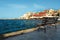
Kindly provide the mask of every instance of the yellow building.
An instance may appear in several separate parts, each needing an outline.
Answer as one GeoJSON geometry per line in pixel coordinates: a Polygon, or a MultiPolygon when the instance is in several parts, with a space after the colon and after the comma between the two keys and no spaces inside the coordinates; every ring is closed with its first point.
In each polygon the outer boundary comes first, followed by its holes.
{"type": "Polygon", "coordinates": [[[54,10],[52,9],[49,10],[49,14],[51,17],[53,13],[54,15],[54,10]]]}
{"type": "Polygon", "coordinates": [[[25,14],[20,18],[23,19],[29,19],[32,15],[34,13],[31,12],[29,12],[25,14]]]}
{"type": "Polygon", "coordinates": [[[57,11],[59,15],[60,17],[60,9],[57,11]]]}

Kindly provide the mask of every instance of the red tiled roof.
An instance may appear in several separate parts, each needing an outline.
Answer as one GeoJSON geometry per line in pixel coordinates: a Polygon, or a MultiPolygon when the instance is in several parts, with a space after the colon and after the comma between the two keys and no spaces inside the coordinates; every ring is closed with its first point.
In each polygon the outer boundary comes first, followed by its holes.
{"type": "Polygon", "coordinates": [[[39,12],[39,14],[35,14],[32,16],[46,16],[46,12],[39,12]]]}

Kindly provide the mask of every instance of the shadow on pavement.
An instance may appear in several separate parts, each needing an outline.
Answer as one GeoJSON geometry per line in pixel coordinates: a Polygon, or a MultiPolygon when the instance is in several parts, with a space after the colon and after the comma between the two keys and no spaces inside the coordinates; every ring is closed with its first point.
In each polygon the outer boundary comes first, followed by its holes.
{"type": "Polygon", "coordinates": [[[1,34],[0,36],[0,40],[4,40],[4,36],[1,34]]]}

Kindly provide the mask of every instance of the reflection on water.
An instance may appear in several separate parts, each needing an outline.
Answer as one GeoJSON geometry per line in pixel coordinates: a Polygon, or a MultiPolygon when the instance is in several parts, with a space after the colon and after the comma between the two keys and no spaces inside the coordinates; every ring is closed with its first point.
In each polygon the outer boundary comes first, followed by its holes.
{"type": "Polygon", "coordinates": [[[21,35],[19,35],[12,37],[10,37],[4,40],[60,40],[60,25],[57,25],[57,30],[54,26],[50,27],[52,26],[46,28],[46,32],[43,32],[45,31],[41,29],[38,31],[39,30],[32,32],[21,35]]]}

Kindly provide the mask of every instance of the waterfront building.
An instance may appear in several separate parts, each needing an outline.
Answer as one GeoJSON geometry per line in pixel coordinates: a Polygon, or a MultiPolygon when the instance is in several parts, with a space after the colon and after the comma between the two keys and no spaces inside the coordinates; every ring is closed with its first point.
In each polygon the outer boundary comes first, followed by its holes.
{"type": "Polygon", "coordinates": [[[60,10],[56,10],[50,9],[49,10],[45,10],[41,12],[29,12],[25,14],[20,18],[23,19],[30,19],[32,17],[36,18],[46,16],[57,16],[59,14],[60,16],[60,10]]]}
{"type": "Polygon", "coordinates": [[[48,13],[50,17],[51,16],[54,15],[54,10],[52,9],[50,9],[48,13]]]}
{"type": "Polygon", "coordinates": [[[29,18],[40,18],[44,16],[46,16],[46,12],[39,12],[34,14],[29,18]]]}
{"type": "Polygon", "coordinates": [[[27,13],[22,16],[21,15],[21,19],[29,19],[32,15],[34,13],[31,12],[29,12],[27,13]]]}
{"type": "Polygon", "coordinates": [[[57,12],[59,15],[60,18],[60,9],[58,10],[57,11],[57,12]]]}

